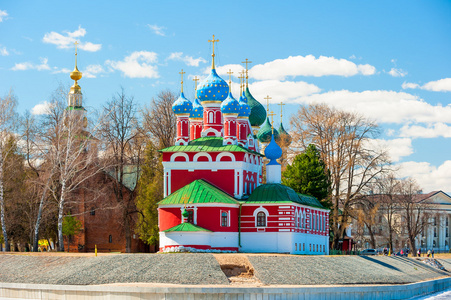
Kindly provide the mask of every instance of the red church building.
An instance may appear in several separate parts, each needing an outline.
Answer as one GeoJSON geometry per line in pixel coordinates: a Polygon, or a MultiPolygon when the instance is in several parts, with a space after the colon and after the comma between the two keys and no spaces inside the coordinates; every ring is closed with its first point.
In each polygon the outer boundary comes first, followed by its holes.
{"type": "Polygon", "coordinates": [[[250,94],[246,77],[246,84],[243,83],[239,100],[233,98],[229,85],[216,73],[214,60],[215,56],[213,47],[211,74],[197,87],[196,99],[192,102],[185,98],[183,91],[183,78],[181,95],[172,107],[177,119],[177,136],[175,145],[162,150],[164,171],[164,198],[159,204],[160,251],[203,251],[264,252],[306,254],[328,254],[329,228],[329,211],[323,207],[316,198],[296,193],[293,189],[281,184],[281,167],[277,160],[283,153],[275,140],[286,131],[264,127],[258,131],[263,122],[270,123],[264,107],[250,94]],[[260,151],[256,133],[262,142],[269,142],[262,155],[260,151]],[[263,165],[266,160],[266,184],[262,182],[263,165]],[[265,128],[267,132],[261,132],[265,128]]]}

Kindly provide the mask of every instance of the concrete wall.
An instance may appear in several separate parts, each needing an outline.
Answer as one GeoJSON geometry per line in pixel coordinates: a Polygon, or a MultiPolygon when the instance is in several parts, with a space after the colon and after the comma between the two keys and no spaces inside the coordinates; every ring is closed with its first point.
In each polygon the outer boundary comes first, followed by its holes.
{"type": "Polygon", "coordinates": [[[404,299],[427,294],[451,288],[451,278],[444,278],[435,280],[403,285],[346,286],[317,286],[293,288],[275,287],[254,287],[250,288],[230,287],[193,286],[173,287],[168,286],[162,287],[111,286],[77,286],[0,283],[0,298],[15,299],[13,298],[28,299],[112,299],[168,299],[172,300],[187,299],[307,299],[311,300],[318,299],[344,299],[348,300],[359,299],[404,299]]]}

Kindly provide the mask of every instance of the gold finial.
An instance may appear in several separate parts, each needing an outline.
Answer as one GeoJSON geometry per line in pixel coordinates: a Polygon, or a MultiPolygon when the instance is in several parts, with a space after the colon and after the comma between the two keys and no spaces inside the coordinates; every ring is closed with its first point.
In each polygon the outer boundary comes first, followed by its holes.
{"type": "Polygon", "coordinates": [[[229,76],[229,94],[231,91],[231,76],[233,73],[230,68],[229,71],[227,73],[229,76]]]}
{"type": "Polygon", "coordinates": [[[193,79],[193,80],[195,83],[195,100],[197,97],[197,86],[199,79],[196,75],[193,79]]]}
{"type": "Polygon", "coordinates": [[[215,56],[214,49],[214,44],[215,42],[219,42],[219,40],[215,40],[215,36],[213,34],[213,38],[214,39],[210,40],[207,41],[212,43],[212,69],[215,69],[215,65],[214,60],[215,56]]]}
{"type": "Polygon", "coordinates": [[[248,64],[253,62],[249,61],[248,61],[247,57],[244,62],[241,63],[246,64],[246,87],[248,87],[248,64]]]}
{"type": "Polygon", "coordinates": [[[270,111],[272,112],[267,115],[271,117],[271,124],[272,134],[274,134],[273,120],[273,116],[277,115],[272,111],[270,111]]]}
{"type": "Polygon", "coordinates": [[[181,93],[183,93],[183,74],[187,73],[183,71],[183,68],[180,73],[179,71],[179,74],[181,74],[181,93]]]}
{"type": "Polygon", "coordinates": [[[75,66],[74,70],[70,73],[70,78],[75,81],[74,85],[71,87],[70,92],[70,93],[75,94],[81,93],[81,89],[79,85],[78,84],[78,79],[79,81],[82,77],[82,72],[79,71],[77,65],[77,47],[78,43],[79,42],[75,41],[75,66]]]}
{"type": "Polygon", "coordinates": [[[269,96],[268,94],[266,98],[263,99],[266,99],[267,109],[268,114],[269,112],[269,100],[273,98],[269,97],[269,96]]]}
{"type": "Polygon", "coordinates": [[[282,124],[283,109],[283,105],[287,105],[282,102],[281,102],[278,104],[276,105],[280,105],[280,110],[281,110],[280,114],[281,122],[282,124]]]}

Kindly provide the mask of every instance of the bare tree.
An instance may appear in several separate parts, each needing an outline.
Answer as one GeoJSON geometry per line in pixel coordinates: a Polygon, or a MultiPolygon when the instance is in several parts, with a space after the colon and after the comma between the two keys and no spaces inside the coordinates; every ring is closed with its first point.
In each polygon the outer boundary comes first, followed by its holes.
{"type": "Polygon", "coordinates": [[[369,144],[369,140],[377,136],[379,132],[376,124],[360,115],[335,109],[323,104],[315,104],[299,108],[298,113],[290,119],[293,131],[293,140],[297,142],[299,147],[304,149],[310,144],[314,144],[320,152],[322,158],[330,171],[332,183],[332,193],[331,198],[333,203],[332,224],[332,229],[334,236],[332,248],[338,248],[338,241],[343,237],[350,218],[354,203],[366,189],[368,184],[387,170],[388,158],[386,152],[372,149],[369,144]]]}
{"type": "Polygon", "coordinates": [[[353,218],[357,220],[358,228],[361,228],[360,236],[365,236],[367,231],[370,238],[370,244],[372,248],[376,248],[377,246],[375,235],[377,230],[377,224],[378,226],[377,218],[379,211],[379,204],[374,197],[368,197],[364,196],[356,200],[356,207],[353,211],[353,218]]]}
{"type": "Polygon", "coordinates": [[[156,98],[152,99],[149,107],[145,107],[142,113],[143,119],[143,130],[157,149],[162,149],[174,145],[176,134],[176,119],[174,116],[172,109],[172,105],[176,99],[176,95],[172,92],[167,90],[159,93],[156,98]]]}
{"type": "Polygon", "coordinates": [[[424,202],[421,196],[421,190],[417,183],[412,178],[408,178],[401,181],[399,187],[400,203],[401,213],[405,221],[405,225],[407,228],[407,233],[411,251],[414,255],[417,249],[416,248],[415,239],[421,235],[422,235],[428,223],[428,214],[431,210],[431,206],[425,203],[424,202]]]}
{"type": "Polygon", "coordinates": [[[8,149],[8,144],[7,142],[9,138],[14,138],[13,131],[14,125],[15,127],[16,114],[15,110],[16,106],[16,100],[14,95],[11,90],[7,95],[0,99],[0,217],[2,228],[3,239],[5,244],[5,250],[8,251],[11,249],[9,244],[7,226],[5,218],[5,209],[4,186],[4,180],[5,162],[11,148],[8,149]]]}
{"type": "Polygon", "coordinates": [[[102,121],[101,130],[102,139],[105,144],[104,149],[104,158],[110,167],[109,170],[112,174],[113,179],[113,190],[116,200],[122,211],[122,219],[126,242],[126,253],[131,252],[131,237],[133,216],[136,212],[134,200],[135,195],[134,190],[130,190],[126,183],[127,177],[133,176],[136,183],[138,180],[139,170],[139,166],[141,158],[142,142],[137,116],[137,109],[133,97],[126,96],[123,89],[118,93],[107,104],[104,108],[104,112],[105,116],[102,121]]]}
{"type": "Polygon", "coordinates": [[[68,201],[78,201],[73,197],[73,193],[101,170],[97,157],[97,149],[92,145],[95,141],[92,134],[84,130],[87,120],[84,114],[74,110],[70,107],[65,108],[65,104],[62,97],[58,97],[51,105],[45,119],[45,125],[46,133],[42,144],[46,149],[45,161],[48,163],[50,183],[50,192],[58,204],[58,251],[64,251],[63,229],[62,227],[65,208],[68,201]]]}

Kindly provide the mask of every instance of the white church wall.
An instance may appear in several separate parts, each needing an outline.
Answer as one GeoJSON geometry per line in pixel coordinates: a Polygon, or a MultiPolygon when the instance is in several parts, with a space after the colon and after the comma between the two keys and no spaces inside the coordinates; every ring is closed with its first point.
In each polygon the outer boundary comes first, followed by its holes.
{"type": "Polygon", "coordinates": [[[241,234],[241,245],[240,252],[249,252],[253,253],[258,252],[277,252],[278,246],[278,232],[246,232],[241,234]]]}
{"type": "Polygon", "coordinates": [[[212,248],[221,247],[238,247],[238,233],[236,232],[215,232],[211,234],[211,246],[212,248]]]}
{"type": "Polygon", "coordinates": [[[160,232],[160,247],[170,246],[191,245],[211,245],[211,233],[209,232],[160,232]]]}

